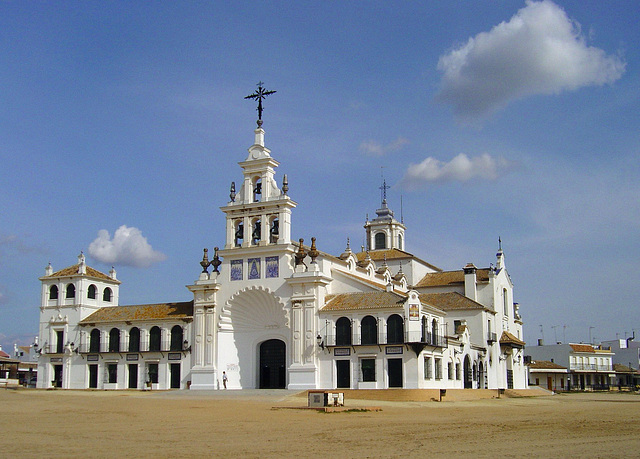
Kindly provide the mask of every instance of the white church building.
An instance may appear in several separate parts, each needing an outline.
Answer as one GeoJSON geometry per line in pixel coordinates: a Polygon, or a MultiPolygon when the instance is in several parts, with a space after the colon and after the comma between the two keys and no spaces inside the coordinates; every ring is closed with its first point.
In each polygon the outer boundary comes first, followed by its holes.
{"type": "Polygon", "coordinates": [[[459,388],[526,388],[527,379],[523,356],[522,322],[501,248],[488,268],[478,268],[471,263],[456,271],[443,271],[404,250],[408,228],[395,218],[384,197],[374,219],[364,222],[367,247],[355,253],[348,244],[343,254],[331,255],[316,249],[315,237],[306,243],[292,238],[295,203],[290,196],[286,174],[278,185],[276,174],[278,163],[265,146],[265,133],[260,119],[247,158],[239,163],[242,181],[238,188],[232,183],[229,201],[221,209],[225,216],[226,236],[222,249],[216,248],[211,262],[205,249],[200,276],[188,288],[193,296],[193,301],[156,304],[119,305],[119,281],[113,268],[107,275],[88,266],[82,253],[77,264],[55,272],[49,264],[41,281],[38,388],[99,389],[222,389],[224,372],[229,389],[260,388],[316,389],[459,388]]]}

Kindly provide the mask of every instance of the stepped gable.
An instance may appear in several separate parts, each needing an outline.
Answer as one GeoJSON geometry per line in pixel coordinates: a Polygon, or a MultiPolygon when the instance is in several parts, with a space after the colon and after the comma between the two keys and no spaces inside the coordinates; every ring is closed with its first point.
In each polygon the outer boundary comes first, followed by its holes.
{"type": "Polygon", "coordinates": [[[181,302],[150,304],[122,306],[104,307],[98,310],[79,322],[79,324],[132,321],[171,319],[191,319],[193,316],[193,301],[181,302]]]}
{"type": "Polygon", "coordinates": [[[463,295],[457,292],[446,292],[444,293],[423,293],[419,294],[419,298],[422,303],[425,303],[445,311],[450,310],[460,310],[479,309],[491,311],[479,303],[470,299],[463,295]]]}
{"type": "MultiPolygon", "coordinates": [[[[457,285],[464,284],[464,270],[457,270],[455,271],[443,271],[426,274],[418,283],[415,287],[417,288],[424,287],[436,287],[457,285]]],[[[476,282],[481,283],[489,282],[489,268],[484,269],[477,269],[476,274],[476,282]]]]}
{"type": "Polygon", "coordinates": [[[370,292],[368,293],[346,293],[330,295],[326,295],[326,305],[320,310],[324,312],[329,311],[357,310],[374,309],[385,309],[402,308],[407,298],[406,296],[391,292],[370,292]]]}

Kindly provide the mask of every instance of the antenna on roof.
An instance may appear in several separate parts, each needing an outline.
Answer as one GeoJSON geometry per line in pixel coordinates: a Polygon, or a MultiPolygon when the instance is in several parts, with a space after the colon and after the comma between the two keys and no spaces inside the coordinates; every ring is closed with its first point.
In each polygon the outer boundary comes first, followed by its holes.
{"type": "Polygon", "coordinates": [[[404,223],[403,216],[403,197],[401,193],[400,198],[400,207],[401,217],[401,221],[402,225],[404,223]]]}

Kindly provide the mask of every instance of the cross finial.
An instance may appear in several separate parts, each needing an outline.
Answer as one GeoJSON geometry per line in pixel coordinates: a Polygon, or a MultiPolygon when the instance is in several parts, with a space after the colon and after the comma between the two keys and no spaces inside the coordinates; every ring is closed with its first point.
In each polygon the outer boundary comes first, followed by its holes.
{"type": "Polygon", "coordinates": [[[261,80],[257,85],[258,87],[254,93],[247,96],[243,99],[253,99],[258,101],[258,105],[257,110],[259,115],[257,122],[259,128],[262,124],[262,114],[263,110],[262,101],[264,99],[268,96],[276,92],[275,90],[265,90],[263,86],[264,83],[261,80]]]}
{"type": "Polygon", "coordinates": [[[502,250],[502,245],[501,238],[499,235],[499,250],[502,250]]]}
{"type": "Polygon", "coordinates": [[[386,185],[386,181],[387,180],[383,179],[383,184],[379,188],[381,191],[382,196],[381,196],[383,204],[385,201],[386,203],[386,191],[392,187],[386,185]]]}

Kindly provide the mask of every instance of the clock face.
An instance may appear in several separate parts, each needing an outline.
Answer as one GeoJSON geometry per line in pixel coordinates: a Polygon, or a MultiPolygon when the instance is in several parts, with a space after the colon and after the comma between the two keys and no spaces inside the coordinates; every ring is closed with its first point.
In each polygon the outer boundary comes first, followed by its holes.
{"type": "Polygon", "coordinates": [[[260,152],[258,150],[254,150],[252,153],[252,158],[256,159],[260,156],[260,152]]]}

